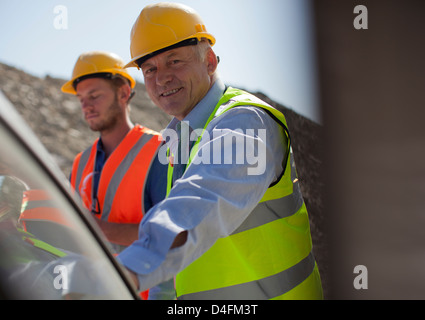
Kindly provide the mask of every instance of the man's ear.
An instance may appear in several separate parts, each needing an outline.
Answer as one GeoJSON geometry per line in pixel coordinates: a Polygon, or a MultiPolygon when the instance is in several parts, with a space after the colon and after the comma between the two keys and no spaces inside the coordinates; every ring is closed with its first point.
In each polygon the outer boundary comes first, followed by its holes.
{"type": "Polygon", "coordinates": [[[125,105],[127,105],[128,100],[129,101],[131,94],[132,91],[130,86],[128,85],[123,85],[118,89],[117,93],[117,97],[119,101],[125,105]]]}
{"type": "Polygon", "coordinates": [[[214,51],[210,48],[209,48],[207,52],[207,60],[208,66],[207,64],[208,72],[210,76],[214,74],[217,68],[218,64],[218,59],[214,51]]]}

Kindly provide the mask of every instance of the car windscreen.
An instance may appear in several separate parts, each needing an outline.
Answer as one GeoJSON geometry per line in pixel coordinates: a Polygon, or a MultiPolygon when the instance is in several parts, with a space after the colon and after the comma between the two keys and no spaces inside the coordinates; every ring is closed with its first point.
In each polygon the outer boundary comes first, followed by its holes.
{"type": "Polygon", "coordinates": [[[132,299],[135,295],[129,288],[117,266],[87,221],[91,217],[85,217],[68,192],[61,188],[46,168],[40,161],[4,123],[0,122],[1,149],[0,154],[0,295],[5,298],[20,299],[132,299]]]}

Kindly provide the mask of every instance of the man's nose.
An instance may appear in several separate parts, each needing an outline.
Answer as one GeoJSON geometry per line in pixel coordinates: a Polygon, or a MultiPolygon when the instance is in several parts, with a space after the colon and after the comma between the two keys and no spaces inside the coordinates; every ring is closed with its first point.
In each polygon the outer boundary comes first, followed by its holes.
{"type": "Polygon", "coordinates": [[[92,106],[92,104],[86,99],[84,99],[80,101],[82,111],[83,110],[84,110],[92,106]]]}
{"type": "Polygon", "coordinates": [[[173,74],[167,68],[163,68],[159,69],[159,67],[156,74],[156,81],[157,85],[162,86],[163,86],[170,82],[173,78],[173,74]]]}

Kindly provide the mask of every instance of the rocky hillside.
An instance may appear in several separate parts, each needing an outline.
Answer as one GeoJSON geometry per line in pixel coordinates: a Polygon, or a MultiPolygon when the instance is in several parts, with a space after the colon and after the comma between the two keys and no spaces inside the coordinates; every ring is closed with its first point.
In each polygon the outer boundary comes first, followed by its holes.
{"type": "MultiPolygon", "coordinates": [[[[62,93],[60,89],[65,80],[57,79],[47,76],[43,79],[38,78],[12,67],[0,63],[0,88],[17,109],[54,158],[61,169],[68,177],[74,155],[88,147],[98,135],[90,131],[82,118],[79,103],[74,96],[62,93]]],[[[326,294],[327,264],[327,247],[324,229],[324,182],[322,156],[323,144],[322,127],[316,123],[273,101],[260,93],[256,95],[282,111],[286,117],[292,140],[297,169],[304,197],[310,216],[315,255],[321,271],[324,289],[326,294]]],[[[144,125],[152,129],[159,131],[168,124],[170,117],[155,107],[148,97],[143,84],[138,83],[136,87],[136,94],[131,103],[131,117],[133,121],[144,125]]]]}

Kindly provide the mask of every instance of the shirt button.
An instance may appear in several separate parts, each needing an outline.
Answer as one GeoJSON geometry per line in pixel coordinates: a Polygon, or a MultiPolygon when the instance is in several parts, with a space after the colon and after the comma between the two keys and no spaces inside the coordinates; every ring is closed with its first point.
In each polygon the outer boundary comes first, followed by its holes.
{"type": "Polygon", "coordinates": [[[145,269],[148,269],[152,266],[148,263],[145,263],[144,266],[145,269]]]}

